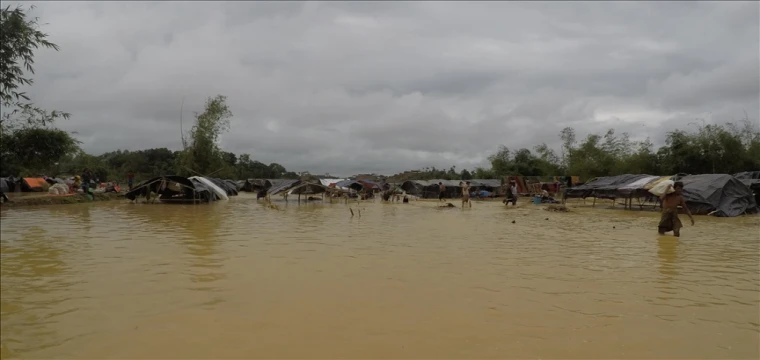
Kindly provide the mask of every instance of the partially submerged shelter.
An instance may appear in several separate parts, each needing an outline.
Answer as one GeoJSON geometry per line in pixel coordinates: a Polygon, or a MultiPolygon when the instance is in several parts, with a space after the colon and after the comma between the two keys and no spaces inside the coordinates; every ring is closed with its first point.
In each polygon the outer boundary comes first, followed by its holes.
{"type": "Polygon", "coordinates": [[[438,198],[440,191],[440,184],[444,185],[445,189],[445,197],[450,198],[458,198],[462,196],[460,183],[464,180],[446,180],[439,179],[435,180],[408,180],[402,183],[400,187],[408,194],[421,198],[438,198]]]}
{"type": "Polygon", "coordinates": [[[701,215],[708,214],[720,217],[733,217],[745,214],[758,213],[758,206],[750,189],[747,185],[738,179],[728,174],[703,174],[701,175],[690,175],[679,179],[684,185],[684,198],[692,213],[701,215]]]}
{"type": "Polygon", "coordinates": [[[302,183],[302,181],[297,179],[283,179],[277,183],[272,185],[267,191],[267,195],[275,195],[285,193],[292,188],[302,183]]]}
{"type": "Polygon", "coordinates": [[[209,202],[217,200],[217,196],[202,182],[197,180],[183,177],[170,175],[157,177],[144,181],[138,184],[130,191],[125,194],[125,197],[130,200],[134,200],[138,197],[145,197],[150,200],[151,193],[157,194],[159,201],[169,203],[188,203],[209,202]]]}
{"type": "Polygon", "coordinates": [[[10,186],[6,178],[0,178],[0,193],[8,193],[12,191],[10,186]]]}

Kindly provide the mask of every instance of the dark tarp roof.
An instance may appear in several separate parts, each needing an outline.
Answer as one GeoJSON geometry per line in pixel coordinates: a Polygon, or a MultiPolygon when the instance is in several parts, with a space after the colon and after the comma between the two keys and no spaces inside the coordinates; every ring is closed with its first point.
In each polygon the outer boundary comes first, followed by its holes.
{"type": "Polygon", "coordinates": [[[10,188],[7,181],[6,182],[6,178],[0,178],[0,192],[1,192],[5,193],[10,192],[10,188]]]}
{"type": "Polygon", "coordinates": [[[220,188],[225,191],[228,196],[233,196],[238,195],[235,185],[231,185],[224,180],[217,178],[205,178],[210,181],[220,188]]]}
{"type": "Polygon", "coordinates": [[[273,184],[268,190],[268,194],[273,195],[284,192],[295,186],[300,184],[302,180],[294,179],[283,179],[280,181],[279,179],[277,184],[273,184]]]}
{"type": "Polygon", "coordinates": [[[760,171],[749,171],[747,172],[743,172],[732,175],[735,177],[753,190],[756,191],[760,191],[760,171]]]}
{"type": "Polygon", "coordinates": [[[142,182],[138,184],[130,191],[125,194],[125,197],[130,200],[134,200],[139,196],[146,196],[149,191],[156,192],[160,184],[160,180],[163,179],[181,184],[184,193],[184,197],[188,199],[193,199],[193,190],[195,190],[195,195],[205,200],[215,199],[216,197],[205,184],[197,180],[178,176],[169,175],[169,176],[156,177],[142,182]]]}
{"type": "Polygon", "coordinates": [[[757,205],[750,189],[742,182],[738,179],[728,174],[704,174],[700,175],[690,175],[679,179],[684,185],[684,197],[691,212],[695,214],[706,214],[714,212],[713,215],[721,217],[733,217],[748,213],[756,213],[758,210],[757,205]]]}
{"type": "Polygon", "coordinates": [[[472,179],[470,184],[474,187],[483,187],[500,188],[502,184],[501,185],[501,180],[495,179],[472,179]]]}
{"type": "Polygon", "coordinates": [[[651,175],[635,174],[625,174],[616,176],[600,177],[581,185],[571,188],[567,190],[566,196],[570,198],[584,198],[588,197],[613,198],[616,196],[616,192],[618,188],[643,178],[650,176],[651,175]]]}
{"type": "Polygon", "coordinates": [[[313,183],[303,183],[291,188],[291,194],[301,195],[308,195],[319,194],[327,192],[332,189],[327,186],[321,184],[313,183]]]}

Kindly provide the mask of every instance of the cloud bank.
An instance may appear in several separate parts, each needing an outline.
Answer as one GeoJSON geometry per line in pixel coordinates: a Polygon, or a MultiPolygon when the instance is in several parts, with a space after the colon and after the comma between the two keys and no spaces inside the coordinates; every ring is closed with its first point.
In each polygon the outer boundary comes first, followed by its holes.
{"type": "Polygon", "coordinates": [[[180,148],[179,115],[183,98],[185,125],[190,123],[193,111],[201,111],[206,97],[225,94],[234,116],[230,132],[222,136],[224,150],[250,154],[259,161],[280,163],[291,170],[348,175],[363,172],[391,173],[426,166],[468,168],[486,164],[486,156],[502,144],[514,149],[544,142],[556,148],[560,129],[572,125],[580,136],[611,127],[661,144],[667,131],[685,127],[697,117],[716,124],[741,119],[745,112],[756,122],[760,111],[760,10],[757,2],[366,2],[78,2],[40,2],[32,13],[46,23],[42,28],[62,50],[37,52],[35,84],[28,92],[40,106],[72,112],[72,119],[57,124],[63,129],[77,132],[85,150],[95,154],[118,149],[180,148]]]}

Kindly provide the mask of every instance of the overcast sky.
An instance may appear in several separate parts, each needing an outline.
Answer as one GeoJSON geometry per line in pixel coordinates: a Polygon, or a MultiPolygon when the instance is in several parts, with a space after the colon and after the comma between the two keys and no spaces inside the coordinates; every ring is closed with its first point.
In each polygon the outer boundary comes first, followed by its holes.
{"type": "Polygon", "coordinates": [[[147,2],[50,2],[37,3],[34,13],[61,52],[44,50],[37,53],[35,83],[29,93],[41,107],[71,112],[72,118],[57,125],[77,133],[86,151],[96,154],[118,149],[135,150],[154,147],[180,148],[179,111],[183,97],[186,129],[209,95],[225,94],[234,116],[230,132],[223,136],[222,147],[237,154],[248,153],[264,163],[278,162],[290,170],[347,175],[363,172],[393,173],[426,166],[468,168],[486,164],[485,158],[502,144],[511,148],[530,147],[542,142],[557,148],[559,130],[572,125],[580,136],[611,127],[661,144],[666,133],[700,117],[715,124],[741,119],[745,112],[757,123],[760,93],[760,10],[757,2],[431,2],[147,2]]]}

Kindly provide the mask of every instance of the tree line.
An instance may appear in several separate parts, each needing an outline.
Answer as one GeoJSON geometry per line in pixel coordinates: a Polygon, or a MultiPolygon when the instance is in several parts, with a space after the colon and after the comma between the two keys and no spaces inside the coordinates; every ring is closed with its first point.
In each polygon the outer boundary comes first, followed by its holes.
{"type": "MultiPolygon", "coordinates": [[[[55,121],[69,118],[70,114],[60,111],[47,111],[36,106],[20,88],[33,85],[34,51],[40,48],[60,49],[47,39],[48,35],[39,31],[38,18],[29,18],[24,7],[7,7],[0,9],[0,28],[2,35],[0,46],[0,97],[3,113],[0,117],[0,176],[73,175],[88,167],[100,180],[120,180],[132,172],[138,180],[168,174],[188,176],[199,175],[236,179],[255,178],[297,178],[306,174],[297,174],[276,163],[266,164],[253,160],[249,154],[237,155],[219,148],[219,136],[229,129],[232,114],[223,95],[208,98],[203,112],[195,115],[195,122],[189,133],[182,136],[183,149],[177,151],[161,148],[133,151],[119,150],[96,156],[84,152],[72,134],[54,127],[55,121]]],[[[559,153],[542,143],[534,147],[515,149],[503,145],[488,158],[490,166],[458,171],[455,166],[445,169],[427,168],[394,176],[399,180],[460,179],[498,179],[508,175],[539,176],[574,175],[583,179],[628,173],[660,175],[683,173],[733,173],[760,169],[760,129],[746,115],[742,121],[722,125],[706,124],[698,119],[689,129],[669,132],[664,145],[656,149],[650,140],[631,141],[627,133],[617,134],[612,128],[602,134],[590,134],[579,140],[573,128],[565,128],[558,134],[562,144],[559,153]]]]}
{"type": "Polygon", "coordinates": [[[399,178],[424,180],[439,179],[455,180],[482,179],[499,179],[505,176],[559,176],[566,175],[579,176],[584,180],[602,176],[633,174],[667,175],[683,173],[690,174],[719,173],[732,174],[744,171],[760,171],[760,128],[745,115],[745,118],[737,122],[722,125],[708,124],[699,119],[691,124],[693,128],[672,131],[667,134],[665,144],[656,149],[649,139],[642,141],[631,141],[627,132],[617,135],[613,128],[602,134],[590,134],[579,141],[573,128],[565,128],[558,134],[562,144],[559,154],[545,144],[536,145],[532,150],[525,148],[511,149],[503,145],[488,158],[491,167],[479,167],[471,171],[464,169],[458,172],[454,166],[448,169],[425,168],[419,171],[400,174],[399,178]]]}
{"type": "Polygon", "coordinates": [[[59,51],[59,46],[47,40],[48,34],[39,31],[39,19],[28,17],[28,10],[19,5],[12,8],[10,5],[0,9],[0,28],[2,35],[0,46],[0,97],[3,111],[0,121],[0,176],[35,176],[45,174],[50,176],[79,174],[86,168],[90,169],[94,176],[102,180],[121,180],[129,173],[133,173],[138,180],[166,174],[174,174],[186,176],[199,175],[236,179],[255,178],[298,178],[299,174],[287,170],[281,165],[276,163],[266,164],[253,160],[249,154],[238,155],[220,150],[218,137],[229,128],[229,120],[232,116],[224,96],[218,95],[207,100],[204,112],[195,115],[195,123],[187,136],[182,136],[183,150],[177,151],[161,148],[133,151],[119,150],[96,156],[88,154],[81,149],[81,143],[69,133],[54,127],[55,121],[69,118],[70,114],[60,111],[47,111],[36,106],[20,88],[33,85],[34,63],[34,51],[42,47],[59,51]]]}

